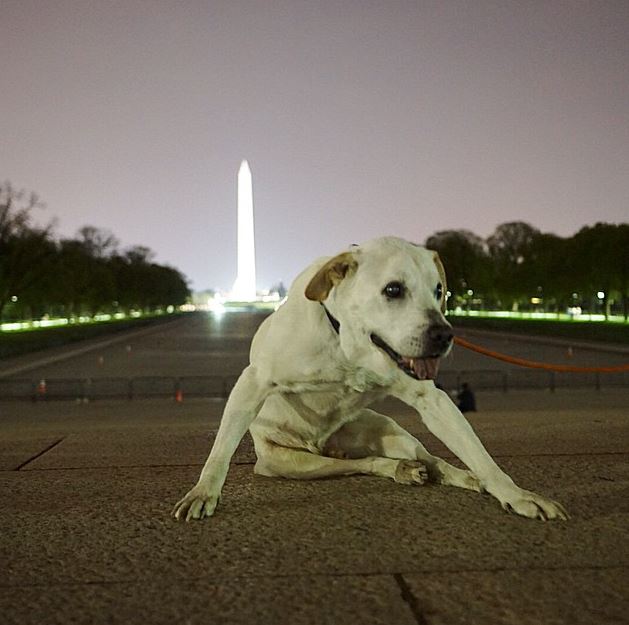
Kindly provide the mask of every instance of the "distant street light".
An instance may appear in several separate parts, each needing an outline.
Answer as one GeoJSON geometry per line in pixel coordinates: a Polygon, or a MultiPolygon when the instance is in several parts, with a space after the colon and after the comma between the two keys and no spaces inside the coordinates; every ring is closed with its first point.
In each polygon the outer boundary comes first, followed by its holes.
{"type": "Polygon", "coordinates": [[[605,293],[602,291],[598,291],[597,294],[598,299],[603,300],[605,297],[605,293]]]}

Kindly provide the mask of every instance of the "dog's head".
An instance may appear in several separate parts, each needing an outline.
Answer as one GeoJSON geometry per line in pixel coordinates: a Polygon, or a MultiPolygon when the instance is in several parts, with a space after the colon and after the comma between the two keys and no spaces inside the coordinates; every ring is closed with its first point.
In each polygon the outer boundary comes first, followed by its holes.
{"type": "Polygon", "coordinates": [[[437,253],[395,237],[383,237],[353,248],[329,260],[316,272],[304,292],[308,299],[324,303],[341,324],[341,344],[348,358],[359,357],[362,362],[368,356],[376,369],[381,369],[384,360],[388,367],[395,365],[411,377],[422,380],[436,378],[440,358],[448,353],[452,344],[452,328],[445,318],[446,288],[445,272],[437,253]]]}

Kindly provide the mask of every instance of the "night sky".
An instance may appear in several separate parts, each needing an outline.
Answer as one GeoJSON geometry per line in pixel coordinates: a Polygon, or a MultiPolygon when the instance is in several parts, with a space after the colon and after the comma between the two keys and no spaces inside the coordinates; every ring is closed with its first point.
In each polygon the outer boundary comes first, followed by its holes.
{"type": "Polygon", "coordinates": [[[48,206],[39,219],[58,218],[57,233],[69,236],[86,223],[111,230],[125,246],[142,243],[156,251],[158,261],[174,265],[189,277],[194,288],[230,288],[236,273],[236,175],[241,158],[248,158],[253,172],[259,288],[290,279],[314,258],[381,234],[396,234],[420,242],[438,229],[467,228],[485,237],[501,222],[524,219],[542,230],[569,236],[586,223],[629,220],[629,1],[616,1],[350,1],[112,1],[0,0],[0,180],[39,193],[48,206]]]}

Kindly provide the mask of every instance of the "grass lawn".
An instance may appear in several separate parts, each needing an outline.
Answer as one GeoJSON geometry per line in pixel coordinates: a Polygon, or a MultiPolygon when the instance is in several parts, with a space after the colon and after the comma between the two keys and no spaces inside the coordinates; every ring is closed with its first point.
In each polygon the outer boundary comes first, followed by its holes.
{"type": "Polygon", "coordinates": [[[140,328],[152,324],[172,320],[179,315],[173,314],[132,319],[114,320],[25,330],[5,332],[0,332],[0,358],[5,358],[31,352],[64,345],[70,343],[106,335],[125,330],[140,328]]]}
{"type": "Polygon", "coordinates": [[[472,317],[451,315],[447,318],[455,328],[467,328],[542,336],[607,342],[619,344],[629,344],[629,323],[625,323],[598,321],[558,321],[546,319],[524,319],[481,317],[472,317]]]}

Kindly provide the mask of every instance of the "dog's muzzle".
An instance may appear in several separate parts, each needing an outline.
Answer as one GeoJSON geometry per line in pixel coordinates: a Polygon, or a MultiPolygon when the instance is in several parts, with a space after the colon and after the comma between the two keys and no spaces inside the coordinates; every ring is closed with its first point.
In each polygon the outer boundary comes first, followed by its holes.
{"type": "Polygon", "coordinates": [[[370,334],[371,341],[388,355],[404,373],[417,380],[435,380],[438,374],[440,358],[447,353],[452,343],[453,335],[451,326],[444,324],[433,324],[425,331],[425,345],[423,354],[416,356],[404,356],[398,353],[376,334],[370,334]]]}
{"type": "Polygon", "coordinates": [[[430,354],[437,354],[440,356],[444,355],[449,349],[453,340],[453,336],[452,327],[448,324],[436,324],[429,327],[426,332],[427,343],[425,351],[430,354]]]}

